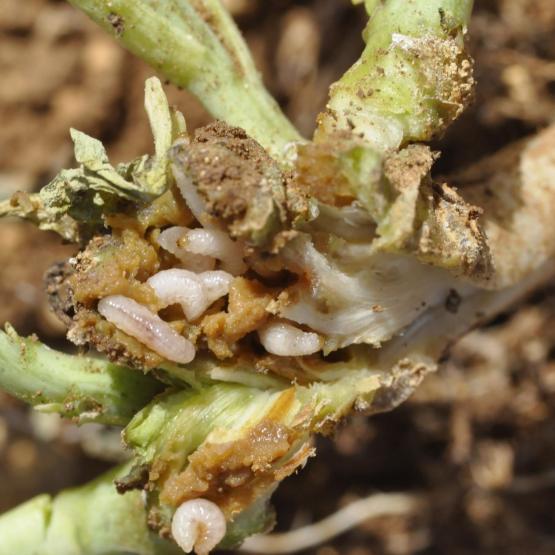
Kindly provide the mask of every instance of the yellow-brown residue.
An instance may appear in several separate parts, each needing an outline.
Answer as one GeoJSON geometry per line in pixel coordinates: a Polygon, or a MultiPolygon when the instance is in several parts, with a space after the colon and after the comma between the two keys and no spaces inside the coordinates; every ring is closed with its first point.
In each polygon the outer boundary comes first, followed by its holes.
{"type": "Polygon", "coordinates": [[[143,236],[149,228],[161,228],[171,225],[188,226],[193,223],[194,218],[178,191],[174,188],[172,188],[150,203],[138,207],[129,213],[119,213],[107,216],[106,221],[107,225],[114,231],[131,229],[143,236]]]}
{"type": "Polygon", "coordinates": [[[133,366],[142,370],[149,370],[160,366],[164,359],[134,338],[117,329],[113,324],[103,319],[96,311],[83,309],[78,312],[68,333],[68,338],[77,345],[88,344],[93,344],[98,351],[104,353],[111,361],[133,366]]]}
{"type": "Polygon", "coordinates": [[[158,307],[158,302],[154,292],[151,287],[143,282],[150,276],[157,272],[159,268],[158,256],[155,249],[135,231],[127,229],[119,235],[106,236],[93,239],[87,248],[78,258],[77,270],[68,280],[75,302],[87,308],[93,307],[96,301],[107,296],[117,294],[126,296],[156,311],[158,307]]]}
{"type": "Polygon", "coordinates": [[[234,353],[234,344],[244,336],[260,327],[267,319],[269,315],[266,308],[272,299],[272,292],[257,281],[239,277],[233,281],[230,289],[227,312],[221,312],[205,316],[201,323],[202,330],[207,339],[210,350],[220,359],[232,357],[234,353]]]}
{"type": "MultiPolygon", "coordinates": [[[[157,367],[163,362],[163,358],[132,337],[119,330],[112,324],[103,319],[96,311],[96,304],[98,300],[111,295],[123,295],[132,299],[156,312],[159,308],[158,300],[152,288],[143,282],[151,275],[157,272],[160,266],[158,255],[155,249],[133,229],[127,229],[109,236],[95,237],[78,257],[76,267],[58,288],[60,295],[65,291],[73,306],[74,315],[69,321],[68,338],[77,345],[92,344],[99,351],[104,353],[113,361],[138,367],[145,370],[157,367]]],[[[179,327],[180,321],[173,324],[179,327]]]]}
{"type": "Polygon", "coordinates": [[[351,187],[347,179],[341,174],[337,154],[337,144],[329,142],[309,143],[299,146],[295,169],[294,178],[288,185],[288,192],[291,196],[297,188],[305,196],[313,197],[326,204],[341,206],[350,204],[354,199],[351,187]]]}
{"type": "Polygon", "coordinates": [[[310,445],[305,442],[288,458],[289,453],[298,437],[298,432],[266,418],[250,430],[247,436],[238,440],[222,443],[214,443],[206,442],[189,457],[189,464],[185,470],[179,474],[170,476],[161,489],[160,501],[176,507],[187,500],[201,497],[215,501],[228,518],[239,513],[276,482],[284,478],[305,462],[312,453],[310,445]]]}
{"type": "MultiPolygon", "coordinates": [[[[111,295],[124,295],[147,307],[156,314],[160,308],[159,302],[153,290],[145,281],[157,272],[176,264],[173,255],[161,250],[155,242],[161,228],[171,225],[189,226],[195,220],[177,190],[171,189],[147,205],[140,205],[131,211],[107,216],[107,223],[112,229],[112,235],[95,237],[78,257],[76,266],[55,282],[57,296],[63,296],[64,302],[59,312],[74,312],[70,318],[64,317],[64,321],[69,324],[68,338],[78,345],[90,344],[116,362],[127,364],[146,370],[159,366],[164,359],[137,340],[121,331],[101,317],[96,311],[96,301],[111,295]]],[[[184,334],[195,344],[198,329],[187,324],[180,307],[171,306],[161,312],[161,316],[180,334],[184,334]]]]}

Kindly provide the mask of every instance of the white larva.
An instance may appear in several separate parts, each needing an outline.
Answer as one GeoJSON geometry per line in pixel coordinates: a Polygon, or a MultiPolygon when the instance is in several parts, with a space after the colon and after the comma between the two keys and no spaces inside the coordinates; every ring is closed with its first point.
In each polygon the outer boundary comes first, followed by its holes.
{"type": "Polygon", "coordinates": [[[203,255],[215,258],[222,262],[222,269],[229,272],[234,275],[239,275],[245,272],[247,268],[243,260],[244,253],[242,247],[231,239],[226,233],[220,230],[210,229],[192,229],[187,232],[183,238],[178,244],[187,250],[198,255],[203,255]]]}
{"type": "Polygon", "coordinates": [[[175,226],[164,230],[159,236],[157,241],[160,246],[180,259],[185,268],[198,272],[213,270],[215,259],[221,260],[222,269],[234,275],[240,275],[248,269],[243,260],[244,255],[243,248],[238,243],[233,241],[224,231],[213,229],[205,229],[201,228],[193,229],[175,226]]]}
{"type": "Polygon", "coordinates": [[[148,279],[147,284],[151,286],[163,307],[173,304],[180,304],[187,319],[191,321],[199,317],[214,301],[228,293],[233,276],[223,271],[211,271],[198,274],[182,269],[171,269],[159,272],[148,279]]]}
{"type": "Polygon", "coordinates": [[[209,224],[206,217],[205,204],[198,192],[189,174],[181,164],[176,164],[172,164],[172,169],[175,180],[181,194],[189,208],[195,217],[202,225],[209,224]]]}
{"type": "Polygon", "coordinates": [[[184,502],[176,511],[173,517],[171,529],[174,540],[184,552],[189,553],[194,550],[197,555],[206,555],[216,547],[224,537],[226,532],[226,520],[220,508],[214,503],[205,499],[199,498],[184,502]]]}
{"type": "Polygon", "coordinates": [[[187,319],[190,321],[195,319],[203,313],[207,308],[202,284],[195,273],[181,269],[172,269],[159,272],[148,279],[146,283],[152,288],[163,307],[166,307],[172,304],[180,304],[187,319]]]}
{"type": "Polygon", "coordinates": [[[208,271],[214,269],[216,263],[215,259],[201,254],[196,254],[187,249],[179,245],[179,241],[183,239],[190,230],[185,227],[174,226],[161,232],[157,239],[158,244],[164,249],[177,257],[185,268],[197,272],[208,271]]]}
{"type": "Polygon", "coordinates": [[[306,332],[283,320],[276,319],[271,321],[267,324],[258,330],[259,339],[264,347],[269,353],[280,356],[303,356],[315,353],[322,349],[323,343],[322,339],[318,334],[311,332],[306,332]]]}
{"type": "Polygon", "coordinates": [[[129,298],[121,295],[114,295],[103,298],[98,304],[98,312],[105,318],[123,332],[133,337],[166,359],[181,364],[187,364],[195,358],[195,349],[192,343],[176,332],[173,328],[144,306],[129,298]]]}
{"type": "Polygon", "coordinates": [[[231,284],[234,278],[231,274],[224,271],[210,271],[197,274],[198,279],[201,281],[205,295],[206,300],[209,306],[218,299],[228,294],[230,289],[231,284]]]}

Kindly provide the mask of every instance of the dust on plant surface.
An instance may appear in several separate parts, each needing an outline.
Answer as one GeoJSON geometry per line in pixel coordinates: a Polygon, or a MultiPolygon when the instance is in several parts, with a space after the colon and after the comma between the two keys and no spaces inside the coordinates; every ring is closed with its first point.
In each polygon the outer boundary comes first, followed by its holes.
{"type": "Polygon", "coordinates": [[[166,13],[145,3],[114,2],[108,14],[98,2],[74,1],[115,37],[111,39],[68,5],[36,1],[30,8],[5,10],[2,40],[14,55],[8,70],[22,92],[4,91],[5,189],[2,212],[29,219],[49,233],[7,220],[0,225],[8,243],[2,275],[3,321],[10,320],[21,334],[35,332],[60,350],[75,350],[61,335],[86,352],[75,359],[7,329],[0,342],[1,387],[39,410],[31,417],[13,397],[2,401],[3,459],[8,505],[44,491],[52,492],[98,473],[92,462],[65,483],[49,483],[50,468],[77,468],[81,448],[94,457],[128,462],[81,488],[52,497],[39,497],[2,518],[6,549],[46,553],[173,552],[176,544],[205,553],[216,543],[228,548],[271,526],[276,513],[281,530],[323,518],[358,497],[385,490],[380,512],[355,531],[333,539],[317,527],[311,544],[295,536],[246,542],[255,550],[302,547],[313,553],[550,552],[551,422],[552,217],[555,133],[551,129],[555,12],[548,2],[478,2],[470,20],[471,2],[367,2],[356,9],[342,2],[289,3],[225,2],[243,30],[264,79],[294,125],[289,122],[264,89],[242,40],[218,2],[181,2],[177,26],[165,26],[166,13]],[[120,49],[117,39],[180,86],[187,86],[219,121],[212,124],[196,100],[150,77],[152,71],[120,49]],[[40,53],[55,62],[56,71],[22,78],[19,59],[40,53]],[[459,341],[438,373],[430,374],[447,347],[464,333],[500,313],[504,315],[459,341]],[[177,66],[171,44],[192,54],[177,66]],[[55,420],[54,412],[84,425],[79,429],[55,420]],[[16,530],[34,518],[33,533],[23,537],[16,530]],[[52,230],[75,244],[61,247],[52,230]],[[64,138],[70,126],[75,156],[64,138]],[[118,448],[120,425],[128,451],[118,448]],[[38,275],[48,268],[44,293],[38,275]],[[392,413],[367,417],[393,408],[415,394],[392,413]],[[20,260],[36,256],[35,268],[20,260]],[[162,47],[150,38],[164,36],[162,47]]]}

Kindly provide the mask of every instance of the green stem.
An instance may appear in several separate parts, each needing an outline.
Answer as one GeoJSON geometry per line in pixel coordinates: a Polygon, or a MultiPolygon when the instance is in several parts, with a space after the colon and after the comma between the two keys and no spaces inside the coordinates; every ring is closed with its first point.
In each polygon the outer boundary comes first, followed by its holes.
{"type": "MultiPolygon", "coordinates": [[[[159,495],[168,476],[178,476],[186,469],[193,453],[209,444],[214,448],[217,443],[225,457],[221,463],[223,469],[229,461],[238,477],[243,470],[248,478],[238,487],[224,490],[231,504],[244,506],[244,510],[229,523],[227,534],[219,547],[229,548],[241,542],[244,538],[267,529],[272,516],[267,503],[271,494],[281,481],[297,467],[302,466],[310,454],[309,437],[312,433],[325,431],[333,426],[355,407],[368,406],[381,386],[378,376],[370,371],[360,370],[330,383],[315,383],[309,386],[294,386],[264,390],[237,384],[218,384],[206,385],[199,389],[170,392],[160,397],[137,414],[124,431],[125,443],[135,451],[135,467],[164,468],[164,474],[150,474],[148,504],[161,523],[169,525],[175,508],[159,495]],[[259,431],[269,421],[282,430],[295,429],[287,448],[272,461],[249,463],[246,456],[240,467],[230,462],[249,442],[268,441],[259,431]],[[251,469],[258,466],[274,470],[262,481],[251,469]],[[245,506],[245,501],[255,488],[258,502],[245,506]]],[[[206,474],[207,495],[214,492],[221,475],[217,470],[206,474]]],[[[286,436],[273,435],[274,442],[286,436]]],[[[253,455],[252,461],[257,461],[257,455],[253,455]]],[[[250,448],[257,452],[256,445],[250,448]]]]}
{"type": "Polygon", "coordinates": [[[232,19],[219,0],[68,0],[82,10],[132,52],[158,70],[177,86],[186,88],[196,95],[213,116],[244,129],[278,159],[283,159],[287,144],[300,139],[299,134],[283,114],[277,104],[264,87],[246,45],[232,19]]]}
{"type": "Polygon", "coordinates": [[[428,141],[441,132],[461,113],[471,96],[473,88],[472,62],[465,52],[465,33],[472,13],[473,0],[366,0],[365,5],[370,17],[364,36],[366,46],[360,58],[330,90],[330,99],[325,113],[320,116],[317,137],[332,135],[338,131],[351,133],[358,140],[363,139],[379,151],[395,149],[409,142],[428,141]]]}
{"type": "Polygon", "coordinates": [[[182,552],[173,544],[160,538],[149,531],[146,521],[146,515],[140,492],[134,491],[121,495],[117,493],[113,484],[114,479],[125,474],[130,469],[126,465],[103,475],[89,484],[62,492],[53,498],[48,495],[41,495],[0,516],[0,555],[122,555],[132,553],[136,555],[177,555],[182,552]]]}
{"type": "Polygon", "coordinates": [[[111,425],[124,425],[164,387],[159,382],[136,371],[116,365],[104,360],[81,356],[73,356],[55,351],[42,344],[37,339],[19,337],[11,327],[7,327],[7,333],[0,332],[0,389],[32,405],[37,409],[46,412],[59,412],[62,416],[75,418],[80,423],[93,421],[111,425]]]}

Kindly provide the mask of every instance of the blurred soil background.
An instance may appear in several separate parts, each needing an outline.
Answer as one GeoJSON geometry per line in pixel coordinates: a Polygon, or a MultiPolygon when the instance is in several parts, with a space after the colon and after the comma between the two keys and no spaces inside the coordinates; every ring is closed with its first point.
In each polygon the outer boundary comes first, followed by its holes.
{"type": "MultiPolygon", "coordinates": [[[[275,496],[279,530],[292,529],[325,517],[355,499],[377,492],[407,492],[419,500],[419,510],[373,520],[303,553],[321,555],[492,554],[555,554],[555,291],[554,287],[539,291],[519,307],[459,341],[437,374],[429,378],[411,400],[394,412],[369,419],[357,417],[344,425],[332,439],[318,441],[319,454],[300,474],[286,481],[275,496]]],[[[50,0],[3,0],[0,18],[0,200],[19,190],[35,191],[62,168],[74,165],[68,131],[71,126],[103,139],[114,162],[130,159],[151,149],[151,139],[143,107],[143,82],[153,71],[127,53],[66,2],[50,0]]],[[[470,36],[478,83],[475,103],[444,138],[438,171],[446,174],[550,123],[555,117],[555,0],[478,0],[470,36]]],[[[309,137],[317,114],[325,104],[328,86],[355,60],[362,46],[363,11],[344,0],[225,0],[245,34],[267,84],[296,125],[309,137]]],[[[52,492],[88,480],[121,455],[117,430],[61,424],[55,417],[33,416],[19,403],[0,393],[0,512],[40,492],[52,492]]],[[[64,330],[47,309],[41,276],[51,263],[70,256],[74,249],[24,223],[0,221],[0,325],[9,320],[21,334],[35,333],[51,345],[65,349],[64,330]]],[[[191,129],[210,121],[201,106],[187,94],[168,85],[170,101],[180,106],[191,129]]]]}

